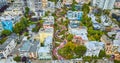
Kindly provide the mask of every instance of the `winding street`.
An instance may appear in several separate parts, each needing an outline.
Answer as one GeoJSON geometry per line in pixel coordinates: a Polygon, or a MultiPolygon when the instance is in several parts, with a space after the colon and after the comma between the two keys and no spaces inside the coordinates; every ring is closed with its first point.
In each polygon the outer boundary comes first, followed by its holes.
{"type": "MultiPolygon", "coordinates": [[[[64,41],[61,37],[60,38],[58,34],[65,30],[67,30],[66,26],[62,25],[59,23],[57,22],[61,20],[60,19],[64,18],[63,17],[59,17],[56,21],[57,25],[62,29],[60,30],[55,31],[55,36],[54,34],[55,38],[61,39],[60,40],[62,41],[59,46],[53,49],[53,55],[59,60],[64,60],[66,58],[62,57],[59,53],[58,55],[58,50],[64,47],[67,42],[67,40],[65,38],[64,41]]],[[[60,14],[58,14],[64,10],[60,10],[62,11],[57,11],[56,14],[56,16],[60,16],[60,14]]]]}

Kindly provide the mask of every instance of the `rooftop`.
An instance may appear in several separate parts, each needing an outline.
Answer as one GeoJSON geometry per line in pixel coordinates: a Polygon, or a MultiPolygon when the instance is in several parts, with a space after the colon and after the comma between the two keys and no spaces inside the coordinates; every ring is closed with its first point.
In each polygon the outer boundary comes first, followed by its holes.
{"type": "Polygon", "coordinates": [[[82,11],[73,11],[69,10],[67,13],[67,15],[68,19],[73,20],[81,20],[83,13],[82,11]]]}
{"type": "Polygon", "coordinates": [[[102,50],[104,47],[104,43],[103,42],[91,41],[86,43],[85,44],[86,48],[87,46],[87,51],[85,55],[88,56],[97,55],[97,57],[101,49],[102,50]]]}
{"type": "Polygon", "coordinates": [[[29,51],[31,46],[31,43],[28,41],[24,41],[24,45],[23,43],[22,47],[20,47],[20,51],[29,51]]]}
{"type": "Polygon", "coordinates": [[[116,35],[115,39],[119,40],[118,39],[120,40],[120,32],[119,30],[116,34],[116,35]]]}
{"type": "Polygon", "coordinates": [[[113,46],[120,46],[120,40],[113,40],[113,46]]]}
{"type": "Polygon", "coordinates": [[[41,33],[42,32],[49,33],[53,33],[53,28],[47,28],[45,29],[40,29],[39,33],[40,32],[41,33]]]}
{"type": "Polygon", "coordinates": [[[51,52],[49,51],[51,50],[47,47],[40,47],[38,52],[47,53],[51,52]]]}
{"type": "Polygon", "coordinates": [[[0,50],[4,50],[6,47],[13,39],[17,39],[18,36],[14,33],[12,34],[11,34],[5,42],[1,45],[0,46],[0,50]]]}
{"type": "Polygon", "coordinates": [[[28,41],[24,41],[23,45],[21,46],[19,50],[22,52],[22,51],[29,52],[36,52],[37,48],[37,45],[39,45],[39,42],[38,41],[34,41],[26,40],[28,41]]]}
{"type": "Polygon", "coordinates": [[[48,36],[45,40],[44,43],[46,47],[47,45],[48,44],[52,44],[52,41],[53,37],[52,36],[48,36]]]}
{"type": "Polygon", "coordinates": [[[77,28],[71,28],[70,27],[69,32],[74,35],[79,36],[84,40],[88,40],[87,34],[87,30],[86,27],[79,27],[77,28]]]}

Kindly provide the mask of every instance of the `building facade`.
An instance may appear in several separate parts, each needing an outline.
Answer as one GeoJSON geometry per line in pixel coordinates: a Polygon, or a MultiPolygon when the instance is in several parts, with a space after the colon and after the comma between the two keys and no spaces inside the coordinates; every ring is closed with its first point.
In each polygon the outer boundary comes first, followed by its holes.
{"type": "Polygon", "coordinates": [[[16,46],[18,38],[19,37],[15,34],[11,34],[13,35],[10,35],[6,41],[1,45],[0,46],[0,58],[7,58],[7,57],[13,50],[16,46]]]}
{"type": "Polygon", "coordinates": [[[115,0],[92,0],[91,2],[92,6],[104,9],[113,9],[114,7],[115,0]]]}

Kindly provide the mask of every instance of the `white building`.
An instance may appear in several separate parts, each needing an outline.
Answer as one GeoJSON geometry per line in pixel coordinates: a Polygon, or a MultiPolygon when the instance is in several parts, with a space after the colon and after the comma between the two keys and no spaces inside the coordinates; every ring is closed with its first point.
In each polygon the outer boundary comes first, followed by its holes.
{"type": "Polygon", "coordinates": [[[50,48],[51,51],[52,49],[52,45],[53,37],[52,36],[48,36],[44,41],[44,46],[50,48]]]}
{"type": "Polygon", "coordinates": [[[71,5],[73,2],[73,0],[63,0],[63,4],[67,5],[71,5]]]}
{"type": "Polygon", "coordinates": [[[43,28],[53,28],[54,22],[54,17],[52,16],[48,16],[43,18],[44,22],[43,24],[43,28]]]}
{"type": "Polygon", "coordinates": [[[102,51],[104,48],[104,43],[102,42],[90,41],[91,42],[86,42],[85,45],[87,48],[87,50],[85,56],[98,56],[101,49],[102,51]]]}
{"type": "Polygon", "coordinates": [[[84,3],[89,3],[90,0],[74,0],[78,3],[81,3],[79,2],[84,3]]]}
{"type": "Polygon", "coordinates": [[[60,1],[62,0],[58,0],[57,5],[56,3],[56,8],[62,8],[63,6],[62,2],[60,1]]]}
{"type": "Polygon", "coordinates": [[[42,60],[43,59],[52,59],[52,56],[50,52],[51,52],[50,49],[51,48],[45,47],[40,47],[39,52],[38,50],[38,54],[39,58],[37,58],[42,60]]]}
{"type": "Polygon", "coordinates": [[[55,3],[47,0],[23,0],[24,4],[23,2],[24,7],[29,7],[30,9],[30,11],[34,12],[36,17],[40,17],[45,16],[45,12],[47,11],[54,12],[55,10],[55,3]]]}
{"type": "Polygon", "coordinates": [[[73,11],[69,10],[67,13],[66,17],[70,20],[76,20],[80,21],[82,18],[83,12],[81,11],[73,11]]]}
{"type": "Polygon", "coordinates": [[[40,45],[39,41],[29,40],[25,40],[24,42],[23,40],[23,45],[18,49],[20,54],[20,56],[25,56],[31,58],[35,58],[35,60],[38,56],[38,53],[37,52],[40,46],[40,45]]]}
{"type": "Polygon", "coordinates": [[[11,20],[14,26],[16,22],[17,24],[18,20],[19,22],[22,16],[16,15],[11,16],[13,15],[3,15],[1,16],[0,17],[0,21],[11,20]]]}
{"type": "Polygon", "coordinates": [[[82,27],[72,28],[70,25],[69,28],[69,33],[70,33],[76,36],[80,36],[83,40],[87,40],[88,41],[87,33],[88,35],[87,31],[87,28],[86,27],[82,27]]]}
{"type": "Polygon", "coordinates": [[[92,2],[91,0],[92,6],[96,7],[96,6],[103,9],[113,9],[114,7],[115,0],[92,0],[92,2]]]}
{"type": "Polygon", "coordinates": [[[45,38],[44,42],[44,46],[41,46],[38,52],[38,55],[39,59],[52,59],[52,52],[51,54],[52,48],[52,41],[53,37],[51,36],[47,36],[49,37],[45,38]]]}
{"type": "Polygon", "coordinates": [[[108,16],[104,15],[100,17],[101,19],[101,24],[104,26],[108,26],[112,25],[112,21],[111,20],[108,16]]]}
{"type": "Polygon", "coordinates": [[[116,37],[115,38],[116,40],[120,40],[120,31],[116,33],[116,37]]]}
{"type": "Polygon", "coordinates": [[[113,40],[113,50],[112,48],[113,52],[119,52],[120,54],[120,39],[118,40],[113,40]]]}
{"type": "Polygon", "coordinates": [[[7,58],[8,55],[12,52],[15,47],[17,43],[18,36],[15,34],[11,34],[13,35],[10,35],[6,41],[1,45],[0,46],[0,58],[4,58],[3,57],[7,58]]]}

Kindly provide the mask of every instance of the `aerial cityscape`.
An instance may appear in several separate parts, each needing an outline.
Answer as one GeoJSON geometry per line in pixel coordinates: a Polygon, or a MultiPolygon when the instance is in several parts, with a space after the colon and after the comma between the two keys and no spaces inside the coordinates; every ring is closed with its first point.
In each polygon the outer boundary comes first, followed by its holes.
{"type": "Polygon", "coordinates": [[[120,0],[0,0],[0,63],[120,63],[120,0]]]}

